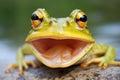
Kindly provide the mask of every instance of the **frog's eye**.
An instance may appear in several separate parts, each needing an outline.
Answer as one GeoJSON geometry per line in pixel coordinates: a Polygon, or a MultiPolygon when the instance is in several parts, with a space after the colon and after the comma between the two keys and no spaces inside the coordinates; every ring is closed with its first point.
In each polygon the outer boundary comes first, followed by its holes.
{"type": "Polygon", "coordinates": [[[80,11],[82,12],[78,12],[76,15],[75,20],[79,27],[83,28],[87,27],[87,17],[84,12],[80,11]]]}
{"type": "Polygon", "coordinates": [[[33,28],[37,28],[43,21],[43,16],[41,12],[37,11],[36,11],[32,14],[31,19],[31,23],[33,28]]]}

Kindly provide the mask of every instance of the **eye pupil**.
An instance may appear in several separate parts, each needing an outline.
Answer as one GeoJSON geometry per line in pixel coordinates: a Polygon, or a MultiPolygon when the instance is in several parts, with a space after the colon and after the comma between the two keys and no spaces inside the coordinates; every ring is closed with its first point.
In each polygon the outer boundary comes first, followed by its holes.
{"type": "Polygon", "coordinates": [[[79,19],[76,19],[76,21],[80,21],[85,22],[87,21],[87,16],[86,15],[82,15],[79,19]]]}
{"type": "Polygon", "coordinates": [[[31,17],[32,20],[39,20],[38,16],[35,14],[34,13],[31,17]]]}
{"type": "Polygon", "coordinates": [[[85,22],[87,21],[87,17],[88,16],[84,15],[80,18],[80,21],[85,22]]]}

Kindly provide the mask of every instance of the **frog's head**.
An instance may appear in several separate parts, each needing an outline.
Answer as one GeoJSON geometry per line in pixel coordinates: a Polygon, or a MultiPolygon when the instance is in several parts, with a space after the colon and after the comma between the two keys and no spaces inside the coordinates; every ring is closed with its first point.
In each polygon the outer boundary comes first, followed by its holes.
{"type": "Polygon", "coordinates": [[[59,67],[67,67],[71,65],[76,63],[78,61],[90,50],[93,45],[94,41],[94,39],[91,35],[88,29],[87,28],[87,18],[86,14],[82,11],[78,9],[74,10],[69,16],[70,17],[62,18],[56,18],[58,19],[49,16],[49,15],[45,9],[37,9],[32,15],[31,17],[32,29],[26,39],[26,42],[30,44],[32,48],[34,54],[38,59],[39,60],[44,64],[50,67],[56,68],[59,67]]]}

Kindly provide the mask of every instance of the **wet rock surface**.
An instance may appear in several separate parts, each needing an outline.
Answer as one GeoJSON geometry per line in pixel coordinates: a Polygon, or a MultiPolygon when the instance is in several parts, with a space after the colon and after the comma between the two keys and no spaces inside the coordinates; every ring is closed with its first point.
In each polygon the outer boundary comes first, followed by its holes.
{"type": "Polygon", "coordinates": [[[69,67],[69,68],[56,69],[52,69],[45,66],[43,66],[39,68],[35,69],[31,68],[27,71],[26,70],[24,76],[20,77],[19,75],[18,77],[18,70],[12,70],[11,73],[7,74],[4,73],[4,71],[8,65],[9,64],[1,63],[0,66],[0,80],[120,80],[120,67],[115,67],[111,66],[105,70],[102,70],[98,68],[98,66],[93,65],[89,66],[91,67],[85,68],[84,69],[79,67],[79,65],[69,67]]]}

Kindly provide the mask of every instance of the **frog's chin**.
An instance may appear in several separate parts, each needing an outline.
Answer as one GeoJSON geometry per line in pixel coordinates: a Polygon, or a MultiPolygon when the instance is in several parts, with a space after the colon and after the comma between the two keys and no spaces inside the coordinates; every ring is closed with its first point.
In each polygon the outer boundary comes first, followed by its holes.
{"type": "Polygon", "coordinates": [[[54,68],[67,67],[72,65],[76,63],[89,51],[93,44],[92,42],[84,41],[86,40],[76,39],[54,39],[48,38],[45,38],[41,39],[37,39],[30,42],[31,44],[31,46],[33,50],[34,55],[36,56],[38,60],[39,60],[44,64],[49,67],[54,68]]]}

